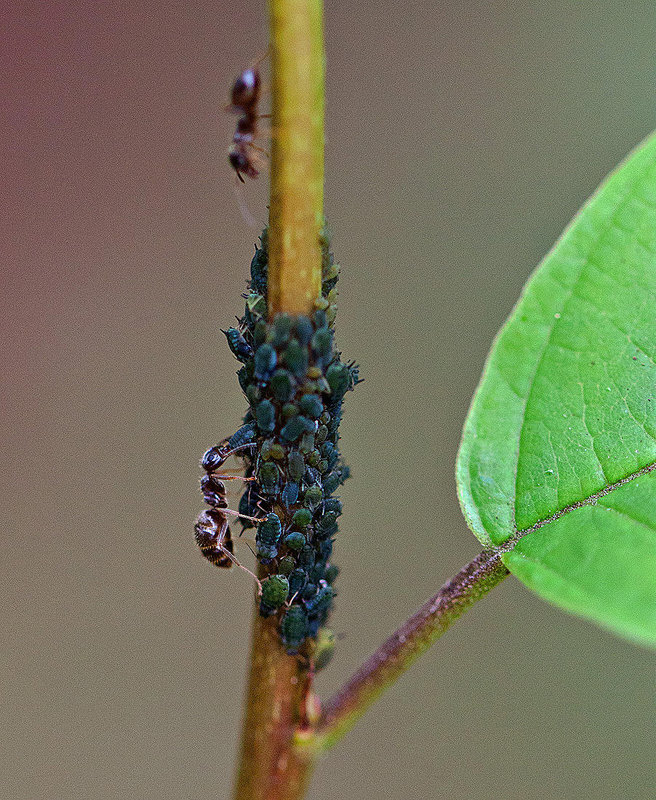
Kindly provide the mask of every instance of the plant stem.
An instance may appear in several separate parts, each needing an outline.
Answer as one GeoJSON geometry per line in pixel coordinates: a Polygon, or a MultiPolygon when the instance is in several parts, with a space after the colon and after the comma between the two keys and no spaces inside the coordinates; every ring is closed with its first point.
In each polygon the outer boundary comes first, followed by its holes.
{"type": "Polygon", "coordinates": [[[256,608],[253,625],[251,660],[246,712],[242,736],[242,747],[234,800],[297,800],[303,797],[311,772],[312,755],[292,747],[294,734],[305,717],[303,710],[312,697],[309,676],[298,658],[287,655],[280,642],[276,619],[263,619],[256,608]]]}
{"type": "MultiPolygon", "coordinates": [[[[252,638],[251,662],[240,758],[234,800],[302,800],[318,753],[336,743],[384,689],[391,685],[453,622],[508,574],[498,554],[485,550],[448,583],[383,645],[327,704],[320,719],[312,689],[312,675],[305,660],[287,654],[280,641],[276,618],[263,619],[255,608],[252,638]]],[[[269,316],[283,311],[293,314],[310,314],[321,291],[321,255],[319,234],[323,224],[323,164],[324,62],[321,0],[270,0],[272,83],[272,147],[268,279],[269,316]]]]}
{"type": "MultiPolygon", "coordinates": [[[[323,224],[324,132],[324,66],[322,0],[270,0],[272,97],[272,154],[268,251],[268,309],[270,317],[283,311],[293,314],[310,314],[321,291],[321,254],[319,234],[323,224]]],[[[314,759],[311,753],[294,747],[294,736],[316,722],[310,674],[304,660],[287,654],[280,641],[277,618],[263,619],[255,606],[250,671],[239,765],[234,800],[300,800],[305,793],[314,759]]]]}
{"type": "Polygon", "coordinates": [[[438,593],[402,625],[363,665],[342,688],[327,702],[313,739],[308,741],[308,746],[316,750],[326,750],[340,739],[383,691],[394,683],[425,650],[450,627],[452,623],[509,574],[498,553],[491,551],[483,551],[440,589],[438,593]]]}
{"type": "Polygon", "coordinates": [[[281,311],[297,314],[310,314],[321,289],[321,257],[319,233],[323,223],[324,145],[324,62],[322,0],[270,0],[272,87],[272,148],[269,228],[269,260],[268,299],[270,316],[281,311]]]}

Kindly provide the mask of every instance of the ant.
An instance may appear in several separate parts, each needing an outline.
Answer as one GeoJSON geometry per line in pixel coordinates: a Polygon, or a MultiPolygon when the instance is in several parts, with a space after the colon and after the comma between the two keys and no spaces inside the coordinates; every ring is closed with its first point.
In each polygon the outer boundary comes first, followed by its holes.
{"type": "Polygon", "coordinates": [[[229,475],[217,475],[214,471],[220,468],[231,455],[246,448],[253,447],[255,443],[239,443],[249,431],[244,431],[244,426],[237,433],[222,443],[207,450],[200,463],[206,473],[201,480],[201,487],[205,502],[211,507],[199,515],[195,525],[195,537],[203,555],[212,563],[218,567],[229,568],[234,564],[252,576],[258,585],[258,597],[261,593],[261,583],[255,574],[245,567],[236,559],[229,524],[229,515],[256,523],[262,522],[265,518],[249,516],[228,508],[226,498],[226,489],[223,480],[237,479],[252,481],[256,479],[229,475]],[[232,447],[233,442],[238,444],[232,447]]]}
{"type": "Polygon", "coordinates": [[[266,52],[253,66],[243,70],[233,83],[231,94],[231,101],[226,110],[230,111],[239,115],[233,139],[228,151],[228,159],[239,180],[245,184],[243,174],[254,180],[259,174],[257,154],[253,150],[268,156],[266,151],[253,143],[257,135],[257,120],[271,116],[258,114],[257,108],[261,92],[261,80],[257,64],[267,56],[266,52]]]}

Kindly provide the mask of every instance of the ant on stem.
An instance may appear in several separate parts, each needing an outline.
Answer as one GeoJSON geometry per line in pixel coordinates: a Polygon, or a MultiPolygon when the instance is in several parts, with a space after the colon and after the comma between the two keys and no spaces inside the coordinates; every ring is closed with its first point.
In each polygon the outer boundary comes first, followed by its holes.
{"type": "Polygon", "coordinates": [[[261,582],[253,572],[241,564],[234,555],[234,547],[229,525],[229,516],[245,519],[255,523],[262,522],[265,518],[246,515],[227,507],[226,490],[223,480],[239,479],[251,482],[255,479],[234,475],[216,474],[216,470],[220,468],[230,456],[244,449],[256,446],[253,442],[241,443],[242,439],[251,435],[251,430],[244,430],[249,426],[244,426],[237,433],[220,444],[208,449],[203,456],[200,464],[206,473],[201,479],[201,487],[205,502],[211,507],[200,514],[194,527],[196,541],[204,557],[217,567],[229,568],[234,564],[252,576],[258,585],[258,597],[262,590],[261,582]]]}
{"type": "Polygon", "coordinates": [[[243,70],[233,83],[231,94],[231,101],[226,110],[238,114],[237,124],[233,139],[228,151],[228,160],[240,182],[245,183],[243,174],[254,180],[259,174],[259,163],[258,152],[268,157],[267,151],[257,146],[254,142],[258,132],[258,121],[271,115],[258,113],[258,105],[262,91],[260,74],[258,67],[259,63],[268,55],[268,50],[254,65],[243,70]]]}

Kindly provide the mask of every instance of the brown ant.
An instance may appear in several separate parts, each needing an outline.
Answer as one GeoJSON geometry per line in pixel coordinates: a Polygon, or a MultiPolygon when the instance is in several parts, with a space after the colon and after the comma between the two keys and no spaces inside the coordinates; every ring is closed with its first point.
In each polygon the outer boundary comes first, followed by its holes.
{"type": "MultiPolygon", "coordinates": [[[[223,568],[229,568],[234,564],[246,572],[254,578],[258,586],[258,595],[261,594],[261,583],[254,573],[240,563],[234,555],[234,549],[229,524],[229,515],[239,518],[244,518],[256,523],[261,522],[267,517],[258,518],[245,515],[228,508],[225,496],[225,486],[220,480],[213,480],[211,493],[205,492],[204,497],[210,508],[202,512],[197,519],[194,529],[196,541],[199,546],[204,557],[216,566],[223,568]]],[[[213,476],[204,476],[212,481],[213,476]]]]}
{"type": "Polygon", "coordinates": [[[201,460],[201,465],[206,473],[201,480],[201,488],[205,501],[210,507],[199,515],[195,525],[195,537],[203,555],[217,567],[228,568],[235,564],[254,578],[258,586],[258,594],[261,594],[261,583],[255,574],[241,564],[234,555],[234,548],[229,526],[229,515],[256,523],[262,522],[266,517],[249,516],[227,508],[226,488],[222,480],[240,479],[251,482],[256,478],[227,475],[218,475],[215,471],[221,467],[230,456],[246,448],[254,447],[256,443],[243,441],[252,437],[254,433],[252,426],[244,425],[239,431],[218,445],[208,449],[201,460]]]}
{"type": "Polygon", "coordinates": [[[259,70],[257,64],[268,54],[264,54],[254,66],[243,70],[234,82],[231,93],[231,101],[226,110],[230,111],[239,115],[233,140],[228,151],[228,159],[239,180],[245,184],[243,174],[254,180],[259,174],[257,155],[254,151],[268,155],[266,151],[254,144],[257,133],[257,121],[270,115],[259,115],[257,109],[261,91],[261,82],[259,70]]]}
{"type": "Polygon", "coordinates": [[[194,527],[196,541],[204,557],[217,567],[224,568],[230,568],[233,564],[248,573],[255,580],[258,587],[258,597],[262,592],[261,583],[255,574],[240,563],[234,555],[234,548],[227,513],[234,513],[226,509],[215,508],[201,512],[194,527]]]}

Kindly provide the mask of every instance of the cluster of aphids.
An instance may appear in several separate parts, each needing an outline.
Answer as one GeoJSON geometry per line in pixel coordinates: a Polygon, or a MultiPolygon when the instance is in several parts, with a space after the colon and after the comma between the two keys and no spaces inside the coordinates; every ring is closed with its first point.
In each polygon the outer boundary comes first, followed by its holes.
{"type": "Polygon", "coordinates": [[[204,555],[217,566],[240,565],[234,556],[228,524],[230,514],[240,518],[244,528],[256,527],[256,556],[261,565],[260,613],[265,616],[278,615],[280,635],[289,653],[294,653],[325,624],[335,596],[333,585],[339,569],[330,562],[342,504],[336,494],[350,472],[341,459],[338,444],[344,394],[359,382],[357,365],[342,362],[332,340],[338,267],[333,261],[326,237],[322,237],[323,264],[321,296],[312,315],[295,317],[282,313],[267,321],[267,240],[265,231],[251,264],[251,277],[245,312],[237,327],[225,331],[231,351],[243,365],[236,374],[250,406],[239,431],[206,452],[201,463],[206,473],[200,483],[208,509],[201,514],[196,524],[196,539],[204,555]],[[231,455],[245,460],[245,488],[237,511],[228,510],[223,480],[236,476],[217,474],[231,455]]]}

